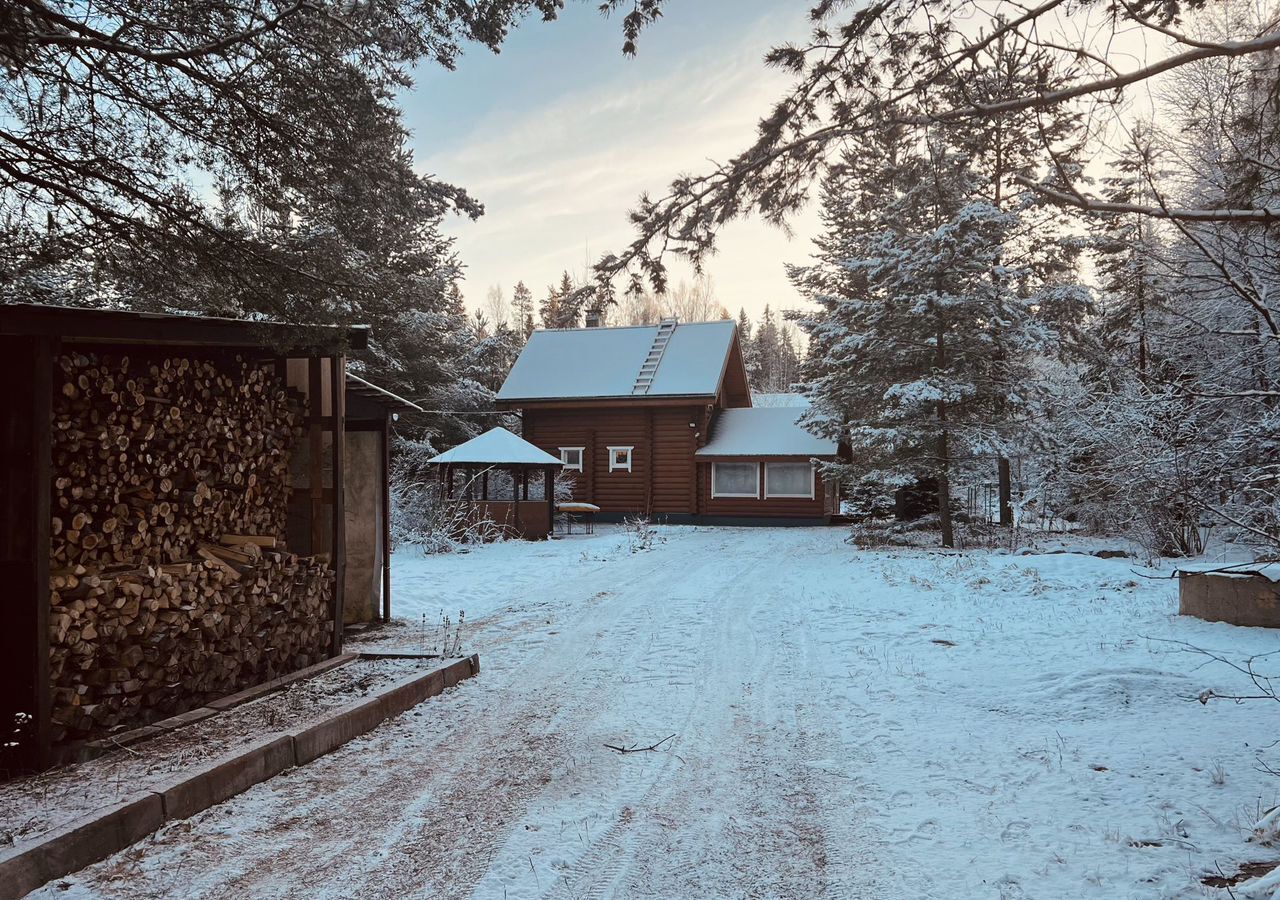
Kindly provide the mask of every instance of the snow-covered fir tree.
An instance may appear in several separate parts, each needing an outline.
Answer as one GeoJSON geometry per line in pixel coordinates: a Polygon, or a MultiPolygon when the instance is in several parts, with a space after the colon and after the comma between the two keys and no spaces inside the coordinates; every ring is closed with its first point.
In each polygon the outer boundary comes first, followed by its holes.
{"type": "MultiPolygon", "coordinates": [[[[991,274],[1002,266],[1003,247],[1018,220],[980,195],[981,176],[965,153],[950,145],[939,130],[918,135],[902,132],[888,148],[881,137],[878,158],[886,162],[870,185],[829,178],[823,196],[826,231],[815,266],[791,271],[796,286],[823,305],[823,313],[805,321],[820,356],[808,369],[815,427],[852,438],[855,473],[892,489],[928,473],[937,479],[939,520],[944,546],[953,546],[949,483],[957,463],[991,453],[995,428],[1010,405],[1009,387],[1017,367],[1042,344],[1031,302],[1002,290],[991,274]]],[[[862,165],[851,160],[845,178],[862,165]]]]}
{"type": "MultiPolygon", "coordinates": [[[[1114,215],[1100,219],[1092,242],[1099,283],[1098,311],[1092,329],[1105,355],[1103,367],[1131,368],[1144,382],[1154,365],[1153,351],[1157,321],[1165,304],[1161,260],[1163,242],[1156,222],[1149,217],[1132,213],[1114,215]]],[[[1103,196],[1110,202],[1132,204],[1148,203],[1153,200],[1144,174],[1155,168],[1157,151],[1148,130],[1140,124],[1133,131],[1133,154],[1119,156],[1111,161],[1108,174],[1103,179],[1103,196]]]]}
{"type": "Polygon", "coordinates": [[[547,294],[540,307],[540,317],[543,326],[547,328],[569,328],[578,327],[580,323],[579,301],[575,297],[575,286],[572,278],[567,270],[565,270],[558,285],[547,287],[547,294]]]}

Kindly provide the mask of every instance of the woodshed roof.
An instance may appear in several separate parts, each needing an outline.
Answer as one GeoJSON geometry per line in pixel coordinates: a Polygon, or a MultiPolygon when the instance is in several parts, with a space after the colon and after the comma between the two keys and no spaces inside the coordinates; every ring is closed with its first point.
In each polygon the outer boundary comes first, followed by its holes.
{"type": "Polygon", "coordinates": [[[366,380],[348,371],[346,375],[346,390],[349,396],[355,395],[392,411],[410,411],[425,412],[422,407],[366,380]]]}
{"type": "Polygon", "coordinates": [[[333,355],[367,348],[370,330],[368,326],[341,327],[120,310],[52,306],[40,304],[0,304],[0,334],[54,336],[69,342],[90,343],[126,343],[165,346],[173,345],[263,349],[281,353],[333,355]]]}

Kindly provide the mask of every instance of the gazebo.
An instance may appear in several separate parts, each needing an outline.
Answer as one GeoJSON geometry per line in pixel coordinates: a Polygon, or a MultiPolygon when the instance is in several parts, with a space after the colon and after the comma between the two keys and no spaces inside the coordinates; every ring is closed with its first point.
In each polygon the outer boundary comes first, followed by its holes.
{"type": "Polygon", "coordinates": [[[476,516],[510,528],[526,539],[533,540],[548,538],[552,531],[555,510],[554,475],[563,465],[562,461],[501,427],[495,428],[429,460],[429,464],[437,467],[444,497],[464,499],[474,504],[476,516]],[[531,474],[536,485],[539,472],[542,477],[542,498],[530,500],[531,474]],[[510,481],[497,477],[498,473],[509,474],[510,481]],[[510,496],[497,497],[498,493],[510,496]]]}

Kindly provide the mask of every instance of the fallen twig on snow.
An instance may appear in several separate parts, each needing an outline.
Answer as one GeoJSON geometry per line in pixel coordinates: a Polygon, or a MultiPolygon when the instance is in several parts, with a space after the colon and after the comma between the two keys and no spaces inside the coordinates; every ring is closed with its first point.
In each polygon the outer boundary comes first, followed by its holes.
{"type": "Polygon", "coordinates": [[[603,744],[607,748],[625,754],[631,753],[655,751],[663,744],[677,736],[673,734],[649,746],[640,748],[637,744],[630,747],[619,746],[610,744],[603,744]]]}

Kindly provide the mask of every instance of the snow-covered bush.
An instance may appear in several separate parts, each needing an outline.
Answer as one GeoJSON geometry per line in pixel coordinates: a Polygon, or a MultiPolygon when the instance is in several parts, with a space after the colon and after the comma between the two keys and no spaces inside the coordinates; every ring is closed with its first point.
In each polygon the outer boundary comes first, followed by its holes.
{"type": "Polygon", "coordinates": [[[568,502],[572,500],[575,483],[575,477],[571,472],[560,471],[555,476],[553,486],[554,496],[555,502],[568,502]]]}
{"type": "Polygon", "coordinates": [[[1215,438],[1215,423],[1202,420],[1194,404],[1175,394],[1151,390],[1134,380],[1104,389],[1065,379],[1056,385],[1059,427],[1049,444],[1037,492],[1060,513],[1075,519],[1085,532],[1129,535],[1153,557],[1195,556],[1203,551],[1203,526],[1214,519],[1230,477],[1230,466],[1215,438]]]}
{"type": "Polygon", "coordinates": [[[624,518],[624,527],[626,531],[628,548],[632,554],[636,553],[651,550],[654,544],[663,541],[648,516],[637,516],[624,518]]]}
{"type": "Polygon", "coordinates": [[[427,553],[451,552],[461,546],[492,542],[506,537],[508,529],[487,518],[479,517],[474,504],[457,496],[446,498],[435,473],[424,463],[437,453],[428,441],[400,440],[392,467],[390,489],[392,550],[401,545],[419,546],[427,553]]]}

